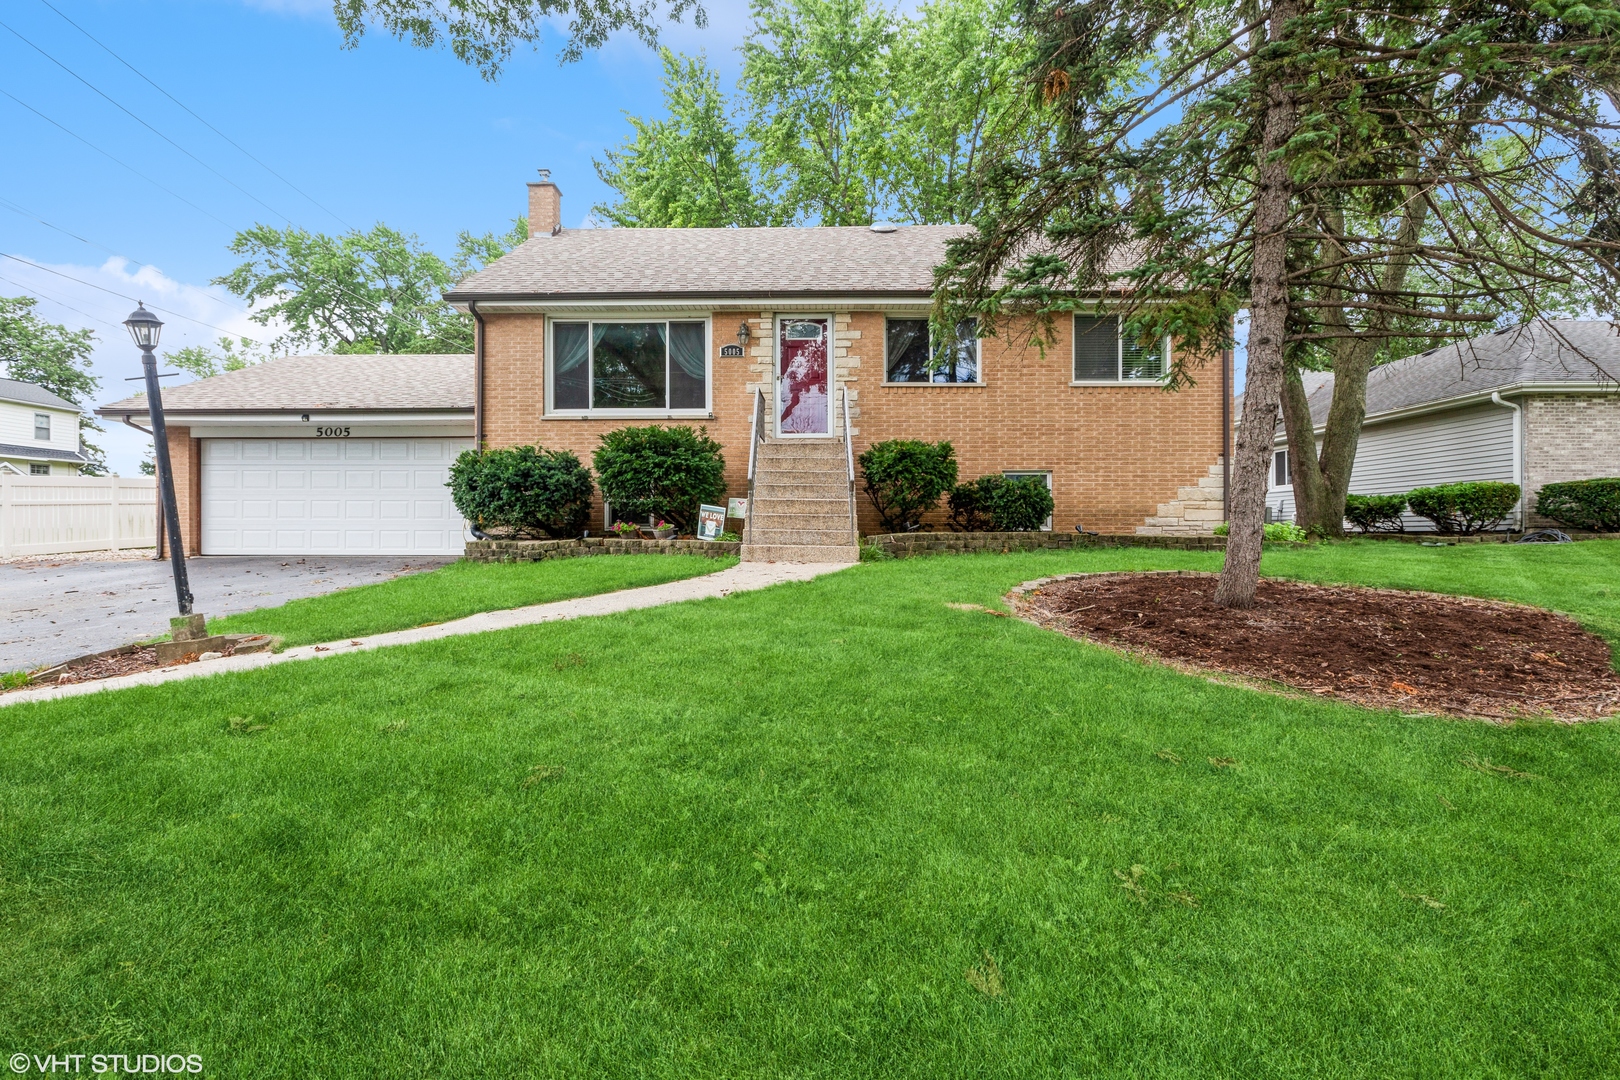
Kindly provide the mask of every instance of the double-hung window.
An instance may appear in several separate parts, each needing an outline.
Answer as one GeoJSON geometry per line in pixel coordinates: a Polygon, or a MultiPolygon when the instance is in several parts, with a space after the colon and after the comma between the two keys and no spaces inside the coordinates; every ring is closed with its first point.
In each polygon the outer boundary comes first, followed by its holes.
{"type": "Polygon", "coordinates": [[[1136,383],[1162,381],[1168,372],[1168,339],[1163,339],[1146,348],[1136,338],[1127,338],[1121,331],[1121,319],[1117,316],[1075,316],[1074,324],[1073,381],[1078,382],[1136,383]]]}
{"type": "Polygon", "coordinates": [[[703,321],[553,322],[550,366],[550,409],[557,411],[671,412],[676,411],[707,412],[708,404],[707,326],[703,321]]]}
{"type": "Polygon", "coordinates": [[[957,323],[954,340],[946,342],[931,341],[929,322],[926,318],[888,318],[886,322],[885,345],[885,381],[891,383],[942,383],[975,384],[980,383],[980,349],[975,318],[957,323]]]}
{"type": "Polygon", "coordinates": [[[51,418],[49,414],[35,413],[34,418],[34,438],[38,440],[49,441],[51,437],[51,418]]]}

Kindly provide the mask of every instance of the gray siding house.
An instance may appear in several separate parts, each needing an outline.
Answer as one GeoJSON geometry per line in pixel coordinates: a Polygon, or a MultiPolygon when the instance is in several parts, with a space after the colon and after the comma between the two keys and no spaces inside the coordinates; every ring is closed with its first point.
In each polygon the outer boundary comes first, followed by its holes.
{"type": "MultiPolygon", "coordinates": [[[[1511,526],[1550,524],[1532,514],[1536,493],[1544,483],[1620,475],[1620,327],[1608,321],[1561,320],[1512,328],[1406,358],[1374,369],[1368,380],[1366,417],[1349,488],[1354,494],[1394,494],[1433,484],[1486,480],[1519,483],[1524,494],[1511,526]]],[[[1279,423],[1267,503],[1274,518],[1292,520],[1295,502],[1288,469],[1286,438],[1279,423]]],[[[1332,396],[1333,376],[1322,373],[1305,384],[1319,440],[1332,396]]],[[[1428,520],[1407,514],[1406,529],[1420,531],[1434,528],[1428,520]]]]}

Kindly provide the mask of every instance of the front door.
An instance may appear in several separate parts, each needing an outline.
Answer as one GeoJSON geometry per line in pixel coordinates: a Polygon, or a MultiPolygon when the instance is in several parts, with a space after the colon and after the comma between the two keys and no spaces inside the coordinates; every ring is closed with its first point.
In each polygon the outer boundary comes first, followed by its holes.
{"type": "Polygon", "coordinates": [[[785,436],[824,436],[831,433],[829,399],[830,318],[822,317],[782,318],[779,323],[777,396],[778,434],[785,436]]]}

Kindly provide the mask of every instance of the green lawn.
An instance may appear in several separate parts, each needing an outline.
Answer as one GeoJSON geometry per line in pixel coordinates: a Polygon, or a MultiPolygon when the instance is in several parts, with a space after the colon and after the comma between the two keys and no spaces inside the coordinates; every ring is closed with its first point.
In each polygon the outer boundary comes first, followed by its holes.
{"type": "Polygon", "coordinates": [[[736,565],[735,557],[713,558],[691,555],[637,555],[563,559],[529,563],[482,563],[459,561],[436,570],[211,620],[210,633],[262,633],[282,636],[286,646],[323,642],[447,621],[480,612],[525,606],[696,577],[736,565]]]}
{"type": "MultiPolygon", "coordinates": [[[[994,604],[1011,584],[1069,570],[1214,566],[1212,556],[1137,549],[872,562],[816,581],[718,599],[0,711],[0,1047],[11,1053],[195,1052],[217,1077],[1612,1077],[1620,1054],[1620,732],[1615,724],[1499,726],[1368,711],[1211,684],[947,602],[994,604]]],[[[1594,624],[1616,625],[1620,544],[1585,544],[1569,549],[1350,547],[1268,553],[1270,572],[1546,597],[1594,624]]]]}

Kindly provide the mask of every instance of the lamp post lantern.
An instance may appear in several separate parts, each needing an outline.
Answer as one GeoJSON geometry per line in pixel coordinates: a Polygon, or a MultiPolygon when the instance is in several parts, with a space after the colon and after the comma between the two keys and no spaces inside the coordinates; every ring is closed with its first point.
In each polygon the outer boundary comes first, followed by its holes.
{"type": "Polygon", "coordinates": [[[163,322],[141,305],[123,322],[142,355],[142,365],[154,441],[154,458],[161,494],[162,507],[179,611],[182,616],[191,616],[193,599],[189,588],[181,535],[155,352],[163,322]]]}

